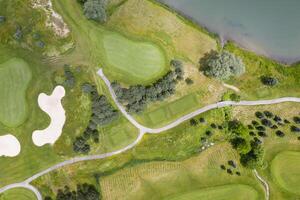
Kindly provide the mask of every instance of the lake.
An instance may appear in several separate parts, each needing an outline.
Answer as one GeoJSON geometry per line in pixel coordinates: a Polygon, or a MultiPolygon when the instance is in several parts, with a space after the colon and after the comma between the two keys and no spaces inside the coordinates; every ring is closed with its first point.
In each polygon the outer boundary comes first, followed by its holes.
{"type": "Polygon", "coordinates": [[[291,63],[300,60],[300,0],[161,0],[161,1],[192,18],[211,31],[219,34],[222,40],[232,40],[244,47],[251,50],[283,62],[291,63]]]}

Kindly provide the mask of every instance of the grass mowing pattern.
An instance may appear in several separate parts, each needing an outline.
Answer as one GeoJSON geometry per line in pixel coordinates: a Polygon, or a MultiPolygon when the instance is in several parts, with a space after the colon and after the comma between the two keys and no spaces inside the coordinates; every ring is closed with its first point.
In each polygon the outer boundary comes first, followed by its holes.
{"type": "Polygon", "coordinates": [[[253,200],[258,199],[258,192],[251,187],[246,185],[236,184],[232,184],[234,185],[228,185],[209,188],[207,189],[197,190],[184,194],[177,196],[166,198],[163,200],[200,200],[198,199],[205,200],[219,200],[228,199],[245,200],[245,199],[249,200],[253,200]],[[247,194],[247,198],[245,198],[244,194],[247,194]]]}
{"type": "Polygon", "coordinates": [[[0,65],[0,121],[7,126],[15,127],[21,124],[25,119],[27,115],[26,98],[25,100],[26,94],[26,90],[28,85],[31,78],[31,72],[29,68],[27,63],[21,59],[13,58],[0,65]]]}
{"type": "Polygon", "coordinates": [[[161,73],[164,69],[165,65],[165,60],[163,52],[155,45],[151,43],[143,42],[136,42],[128,39],[124,37],[119,34],[109,33],[111,34],[105,34],[103,39],[104,43],[104,48],[106,52],[107,61],[109,65],[122,73],[127,74],[143,81],[151,79],[155,77],[161,73]]]}
{"type": "Polygon", "coordinates": [[[12,189],[7,191],[2,194],[0,194],[0,200],[36,200],[36,197],[34,193],[27,189],[21,188],[15,188],[17,189],[12,189]]]}
{"type": "Polygon", "coordinates": [[[300,184],[299,186],[300,178],[300,166],[299,168],[300,160],[300,152],[294,151],[285,151],[280,153],[275,157],[271,163],[271,172],[274,178],[279,185],[284,189],[294,194],[300,195],[300,184]]]}

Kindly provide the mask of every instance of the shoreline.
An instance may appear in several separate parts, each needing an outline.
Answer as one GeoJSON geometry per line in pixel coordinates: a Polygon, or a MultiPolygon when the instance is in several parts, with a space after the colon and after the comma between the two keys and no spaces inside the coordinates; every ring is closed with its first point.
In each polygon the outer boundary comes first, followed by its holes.
{"type": "Polygon", "coordinates": [[[157,3],[171,12],[189,22],[194,26],[207,34],[217,40],[218,45],[222,48],[226,45],[227,42],[232,42],[236,44],[241,48],[247,51],[253,52],[259,56],[262,56],[272,60],[280,64],[288,66],[292,66],[300,63],[300,54],[298,58],[291,59],[293,58],[282,58],[285,56],[273,55],[268,55],[257,50],[251,48],[236,39],[230,37],[225,35],[223,36],[219,33],[213,31],[209,28],[203,23],[201,23],[197,20],[196,19],[171,5],[167,4],[161,0],[149,0],[156,3],[157,3]]]}

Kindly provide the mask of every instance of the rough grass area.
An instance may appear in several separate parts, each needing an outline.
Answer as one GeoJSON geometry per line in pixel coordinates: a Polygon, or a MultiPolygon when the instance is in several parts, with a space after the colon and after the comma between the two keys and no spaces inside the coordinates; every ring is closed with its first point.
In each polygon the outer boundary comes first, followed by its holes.
{"type": "Polygon", "coordinates": [[[286,151],[280,153],[275,157],[271,163],[271,171],[274,178],[277,183],[284,189],[288,191],[293,194],[300,195],[300,187],[299,183],[300,179],[300,166],[299,168],[300,162],[300,152],[286,151]]]}
{"type": "Polygon", "coordinates": [[[240,94],[242,99],[248,100],[269,99],[287,96],[299,97],[300,91],[300,68],[299,64],[288,66],[278,63],[270,59],[245,50],[232,43],[228,43],[225,47],[225,49],[231,51],[242,59],[246,66],[246,73],[239,77],[229,80],[228,83],[235,86],[241,90],[240,94]],[[261,80],[261,76],[268,76],[275,77],[279,80],[279,84],[273,87],[269,87],[262,84],[261,80]]]}
{"type": "Polygon", "coordinates": [[[7,191],[2,194],[0,194],[0,200],[36,200],[36,197],[34,193],[27,189],[21,188],[17,188],[15,189],[11,189],[7,191]]]}
{"type": "Polygon", "coordinates": [[[15,127],[23,123],[27,116],[27,112],[26,91],[29,83],[31,79],[31,73],[30,69],[28,65],[23,59],[13,58],[1,64],[0,65],[0,122],[7,126],[15,127]]]}
{"type": "Polygon", "coordinates": [[[117,71],[119,71],[125,75],[128,74],[128,76],[133,77],[142,82],[150,80],[156,77],[164,70],[166,63],[164,54],[160,48],[154,44],[149,42],[149,43],[130,40],[118,34],[112,34],[105,34],[103,39],[105,52],[106,52],[107,63],[113,68],[117,71]]]}
{"type": "Polygon", "coordinates": [[[257,191],[250,187],[246,185],[237,184],[233,184],[231,185],[221,186],[204,189],[194,191],[184,194],[177,196],[172,196],[164,199],[167,200],[199,200],[197,199],[206,200],[219,200],[228,199],[245,200],[245,194],[247,194],[246,200],[254,200],[258,199],[258,196],[257,191]]]}
{"type": "MultiPolygon", "coordinates": [[[[299,190],[287,190],[280,185],[277,180],[272,171],[272,163],[275,157],[281,154],[281,152],[291,151],[296,152],[300,152],[300,142],[298,139],[299,134],[297,134],[290,132],[290,125],[285,125],[278,128],[285,133],[285,137],[281,138],[276,135],[274,130],[268,129],[266,132],[269,136],[263,139],[265,151],[264,160],[264,165],[262,169],[258,170],[260,175],[267,181],[270,187],[270,199],[275,200],[296,199],[300,197],[300,195],[295,193],[299,190]]],[[[288,120],[292,123],[292,118],[299,114],[300,107],[300,103],[282,103],[278,104],[263,106],[256,106],[234,107],[232,113],[234,118],[238,119],[242,121],[246,124],[250,124],[253,119],[257,120],[254,115],[256,111],[262,111],[266,110],[270,111],[284,119],[288,120]]],[[[289,167],[299,167],[290,163],[294,161],[290,161],[283,164],[280,164],[284,167],[282,172],[290,173],[289,167]]],[[[289,175],[293,176],[292,174],[289,175]]]]}

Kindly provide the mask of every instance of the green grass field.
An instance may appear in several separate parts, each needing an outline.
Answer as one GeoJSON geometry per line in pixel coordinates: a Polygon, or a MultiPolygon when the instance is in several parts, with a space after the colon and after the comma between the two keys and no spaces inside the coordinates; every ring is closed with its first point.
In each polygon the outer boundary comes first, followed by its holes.
{"type": "Polygon", "coordinates": [[[36,200],[36,197],[34,193],[27,189],[21,188],[17,188],[15,189],[11,189],[7,191],[2,194],[0,194],[0,200],[36,200]]]}
{"type": "Polygon", "coordinates": [[[173,197],[168,197],[163,199],[166,200],[200,200],[198,199],[205,200],[224,200],[224,196],[226,199],[247,200],[254,200],[258,199],[258,195],[256,190],[255,190],[251,187],[250,187],[246,185],[235,184],[231,185],[221,186],[198,190],[194,191],[188,193],[173,197]],[[247,196],[244,195],[247,194],[247,196]]]}
{"type": "Polygon", "coordinates": [[[0,65],[0,121],[7,126],[15,127],[23,123],[27,116],[27,111],[26,91],[29,83],[31,79],[31,73],[30,69],[28,65],[24,60],[17,58],[13,58],[1,64],[0,65]]]}
{"type": "Polygon", "coordinates": [[[106,52],[107,64],[124,75],[128,74],[128,76],[136,79],[141,82],[151,80],[161,74],[164,70],[166,63],[164,54],[160,48],[154,44],[149,42],[145,42],[133,41],[128,39],[124,37],[119,34],[110,33],[104,35],[103,40],[105,52],[106,52]]]}
{"type": "Polygon", "coordinates": [[[277,183],[284,189],[288,191],[293,194],[300,195],[300,187],[299,183],[300,179],[300,152],[286,151],[285,151],[276,155],[276,156],[271,163],[271,171],[274,178],[277,183]]]}

